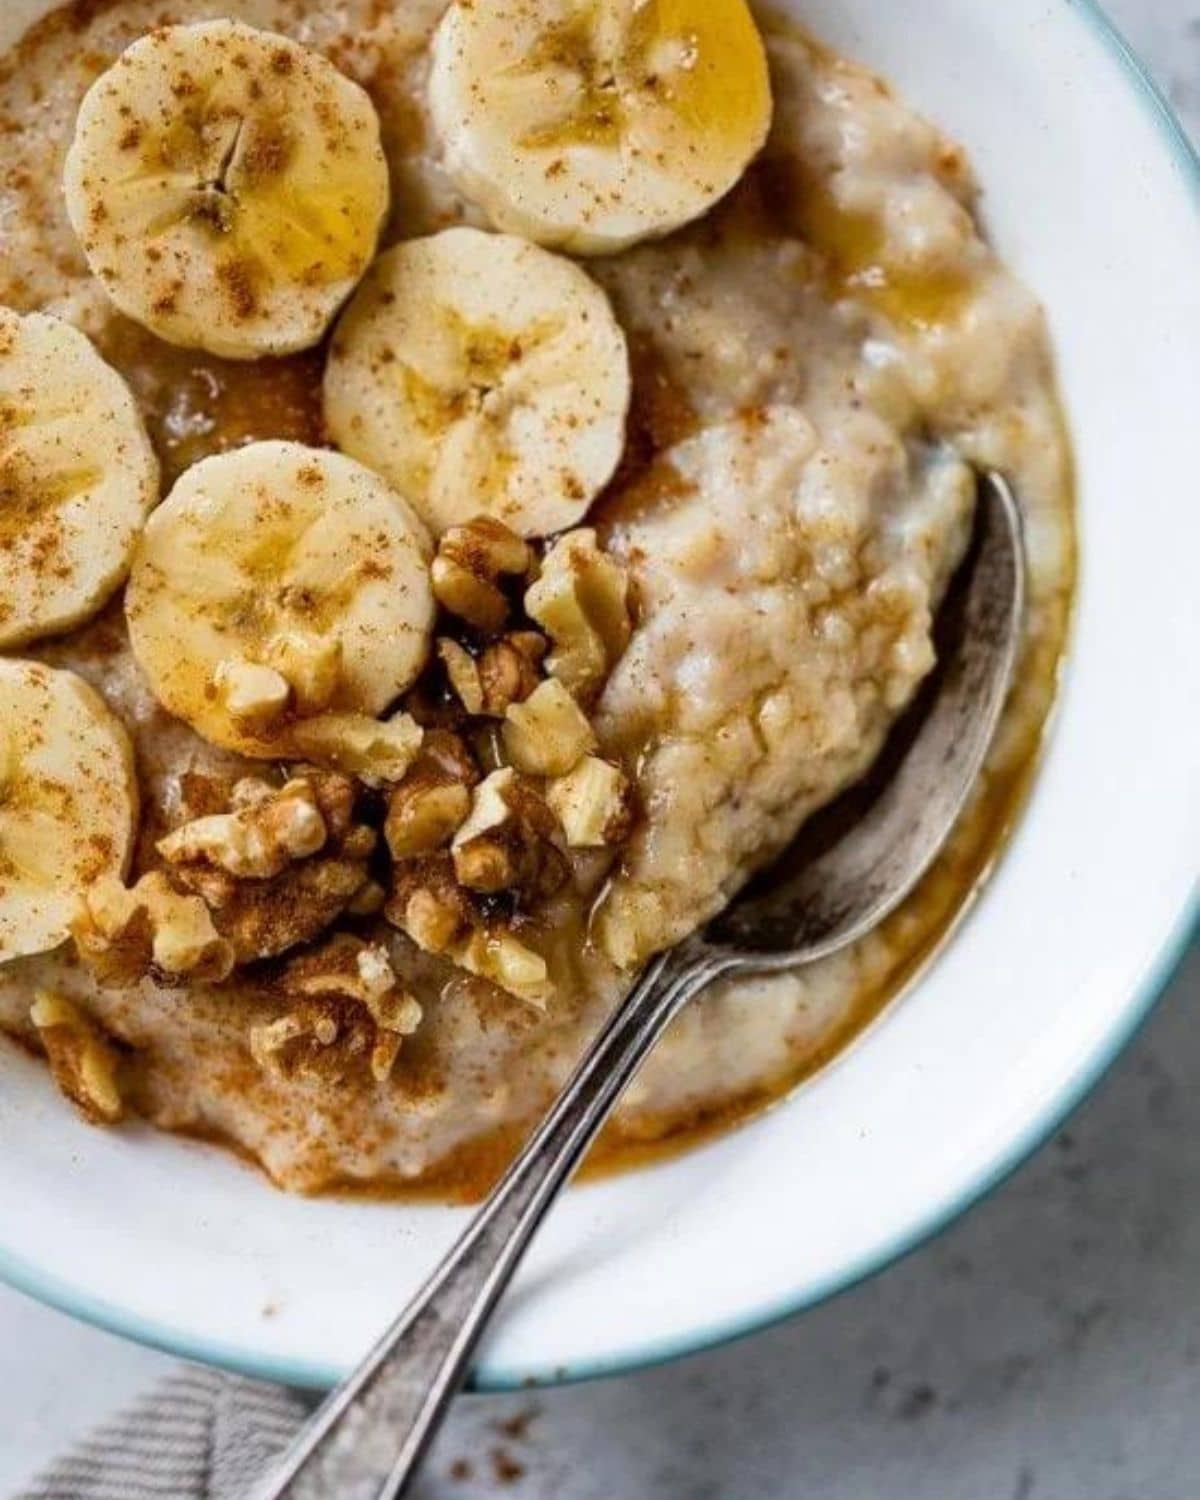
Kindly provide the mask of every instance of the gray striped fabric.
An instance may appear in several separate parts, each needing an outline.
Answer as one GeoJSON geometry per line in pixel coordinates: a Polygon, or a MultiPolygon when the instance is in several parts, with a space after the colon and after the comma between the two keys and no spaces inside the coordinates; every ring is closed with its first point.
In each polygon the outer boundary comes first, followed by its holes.
{"type": "Polygon", "coordinates": [[[238,1500],[294,1434],[309,1409],[301,1395],[206,1369],[187,1367],[58,1460],[12,1500],[238,1500]]]}

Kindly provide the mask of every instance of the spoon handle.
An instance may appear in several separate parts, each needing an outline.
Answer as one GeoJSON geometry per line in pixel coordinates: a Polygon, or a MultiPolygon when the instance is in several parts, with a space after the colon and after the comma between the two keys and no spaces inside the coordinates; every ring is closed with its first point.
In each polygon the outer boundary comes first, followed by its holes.
{"type": "Polygon", "coordinates": [[[596,1038],[541,1125],[424,1287],[345,1382],[334,1390],[294,1440],[272,1473],[253,1489],[247,1500],[393,1500],[407,1493],[422,1458],[466,1372],[471,1355],[537,1228],[613,1109],[627,1083],[672,1020],[689,1001],[731,965],[731,959],[693,939],[654,960],[596,1038]]]}

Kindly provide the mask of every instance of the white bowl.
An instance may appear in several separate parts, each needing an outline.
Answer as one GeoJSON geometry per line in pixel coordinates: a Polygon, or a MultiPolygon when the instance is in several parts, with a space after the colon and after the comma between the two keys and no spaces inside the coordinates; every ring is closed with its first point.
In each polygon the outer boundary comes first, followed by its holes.
{"type": "MultiPolygon", "coordinates": [[[[1200,168],[1183,135],[1091,0],[792,0],[795,14],[833,44],[873,65],[970,148],[985,185],[988,223],[1003,254],[1047,302],[1078,450],[1085,558],[1073,653],[1053,743],[1023,825],[985,898],[932,972],[849,1053],[769,1116],[679,1160],[569,1193],[540,1237],[479,1361],[477,1383],[491,1388],[613,1371],[701,1347],[809,1305],[892,1261],[993,1186],[1047,1134],[1099,1076],[1143,1018],[1191,929],[1200,834],[1200,742],[1196,400],[1200,391],[1200,168]]],[[[37,1064],[5,1050],[0,1108],[0,1275],[34,1295],[146,1342],[264,1376],[321,1386],[343,1373],[465,1222],[460,1210],[285,1199],[223,1154],[142,1131],[89,1132],[70,1118],[37,1064]]],[[[29,0],[0,17],[0,33],[13,28],[29,0]]]]}

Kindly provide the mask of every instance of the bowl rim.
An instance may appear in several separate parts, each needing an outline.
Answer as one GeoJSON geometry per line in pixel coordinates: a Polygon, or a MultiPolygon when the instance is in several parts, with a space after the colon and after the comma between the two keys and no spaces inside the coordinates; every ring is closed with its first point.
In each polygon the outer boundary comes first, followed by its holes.
{"type": "MultiPolygon", "coordinates": [[[[497,1374],[483,1366],[474,1373],[467,1387],[480,1392],[512,1392],[638,1372],[713,1349],[766,1330],[851,1290],[925,1246],[1001,1186],[1035,1153],[1088,1098],[1149,1020],[1200,932],[1200,883],[1196,883],[1173,918],[1131,995],[1120,1024],[1095,1055],[1086,1059],[1057,1095],[1016,1135],[980,1165],[968,1185],[931,1207],[918,1223],[856,1261],[848,1262],[822,1281],[730,1320],[710,1319],[680,1337],[630,1346],[618,1355],[579,1361],[548,1378],[521,1373],[497,1374]]],[[[0,1245],[0,1281],[48,1306],[91,1325],[177,1357],[221,1367],[249,1377],[296,1387],[322,1390],[336,1383],[341,1373],[332,1367],[250,1353],[219,1341],[187,1336],[81,1291],[0,1245]]],[[[1072,6],[1113,55],[1181,171],[1200,215],[1200,154],[1167,99],[1136,52],[1098,0],[1071,0],[1072,6]]]]}

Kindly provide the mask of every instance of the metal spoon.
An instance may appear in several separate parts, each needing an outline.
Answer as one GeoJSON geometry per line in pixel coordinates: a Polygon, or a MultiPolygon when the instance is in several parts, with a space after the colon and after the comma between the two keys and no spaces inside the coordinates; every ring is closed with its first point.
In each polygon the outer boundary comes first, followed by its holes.
{"type": "Polygon", "coordinates": [[[390,1500],[409,1493],[419,1464],[465,1374],[470,1356],[533,1235],[643,1060],[682,1008],[718,978],[795,970],[844,948],[880,923],[911,892],[945,843],[981,769],[1013,677],[1024,611],[1024,552],[1018,506],[1005,480],[992,473],[982,478],[974,544],[938,621],[941,634],[951,615],[956,637],[918,708],[885,753],[887,781],[853,823],[798,862],[789,856],[704,930],[653,961],[593,1043],[546,1118],[438,1269],[351,1376],[329,1396],[249,1500],[390,1500]]]}

